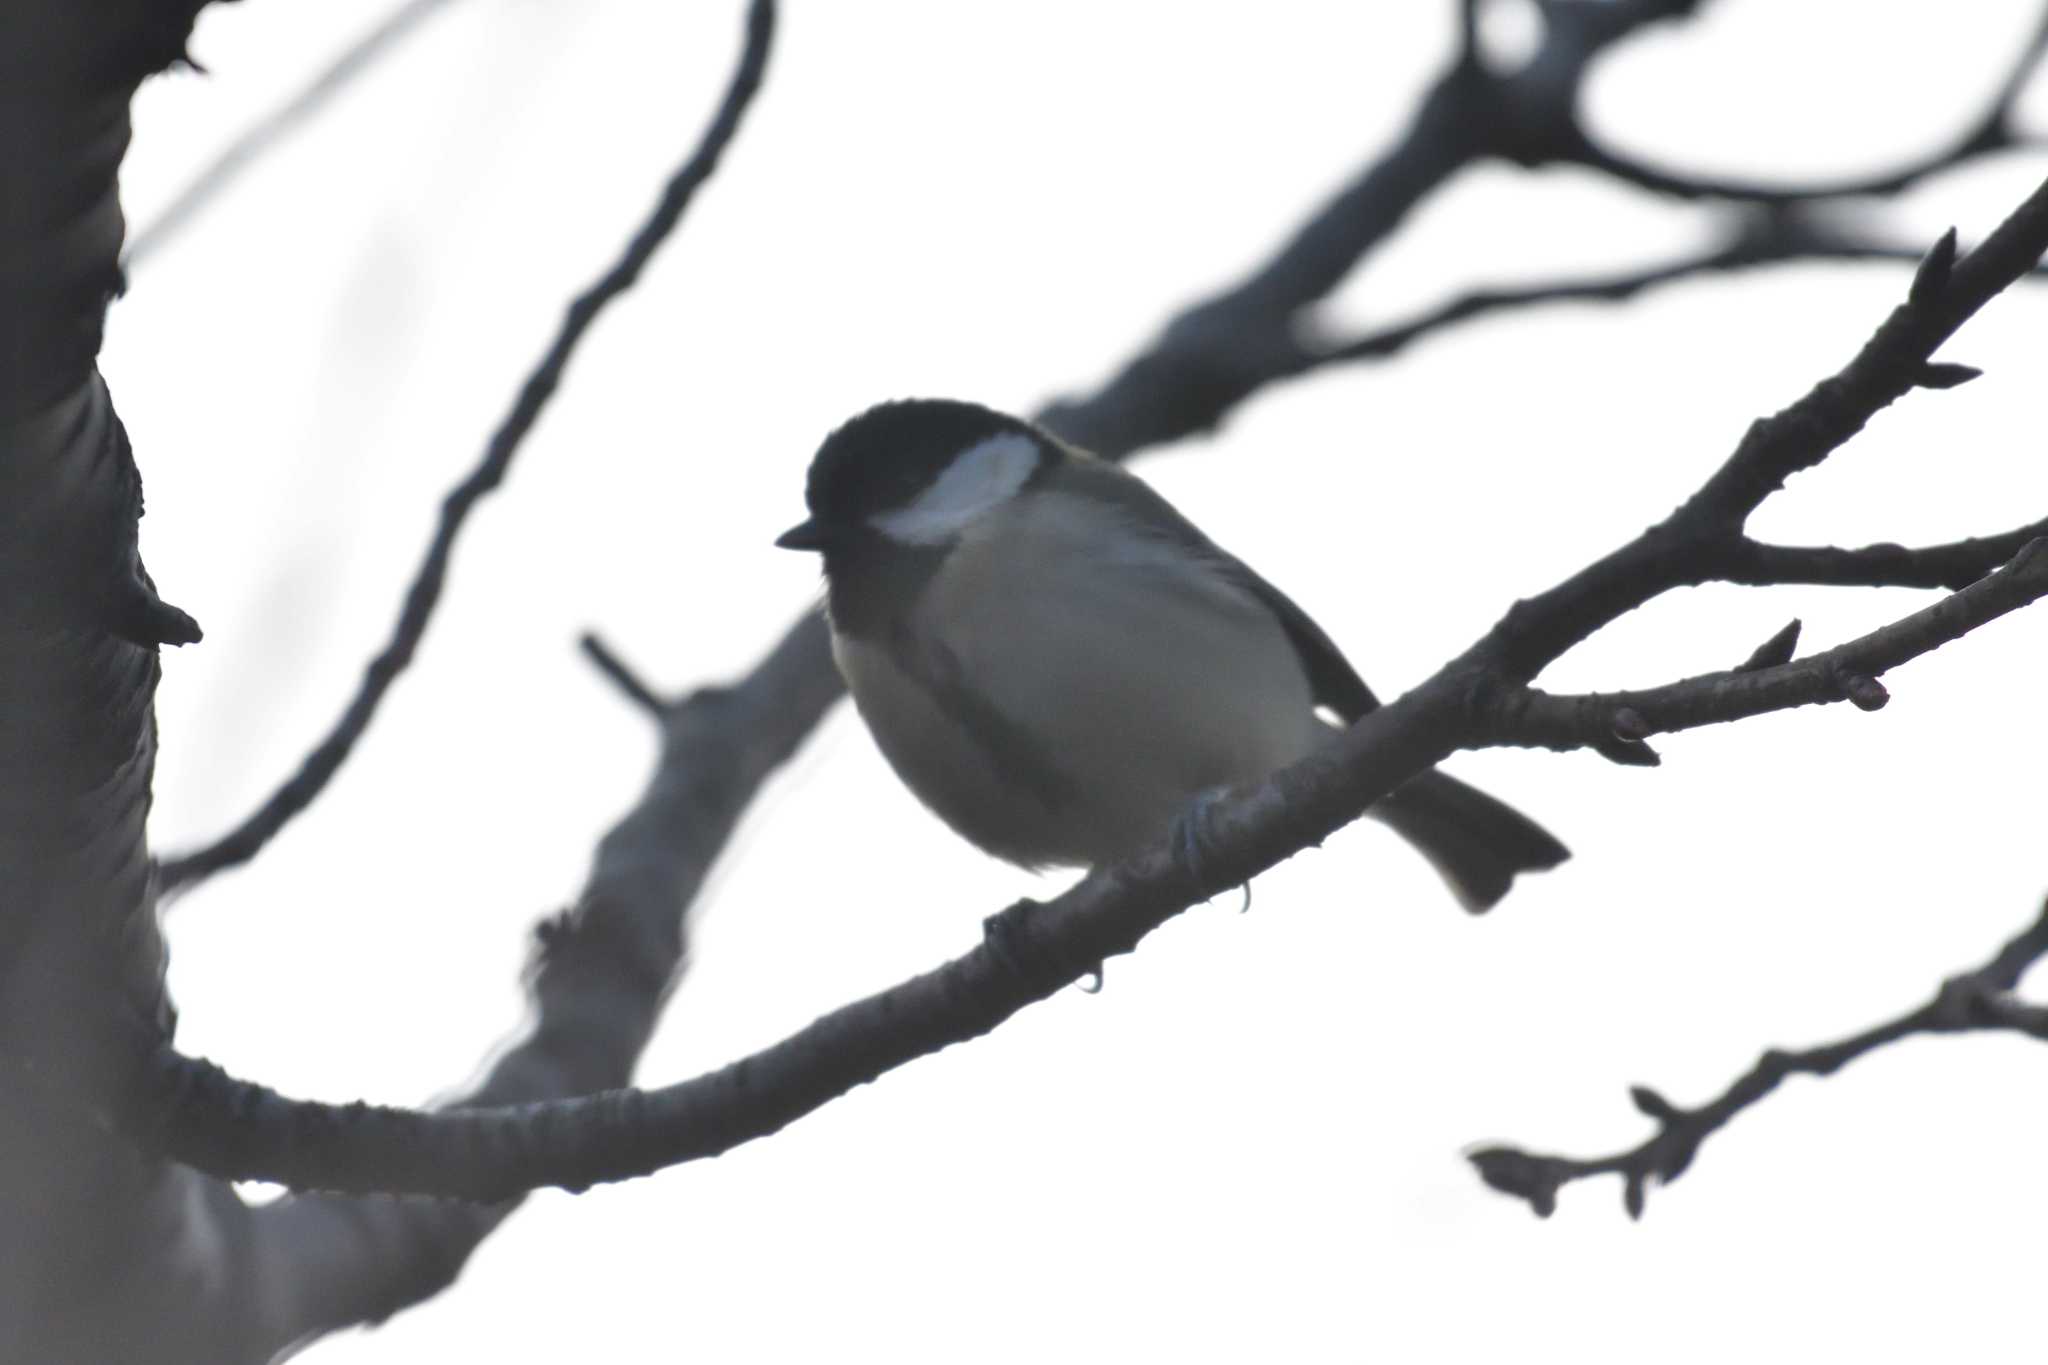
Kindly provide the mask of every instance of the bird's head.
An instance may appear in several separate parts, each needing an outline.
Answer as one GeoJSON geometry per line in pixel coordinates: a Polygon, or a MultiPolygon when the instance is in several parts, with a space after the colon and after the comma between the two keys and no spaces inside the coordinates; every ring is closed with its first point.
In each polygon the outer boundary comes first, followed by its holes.
{"type": "Polygon", "coordinates": [[[810,516],[777,539],[779,547],[825,552],[829,572],[835,553],[862,547],[928,549],[948,547],[976,523],[1020,494],[1041,472],[1061,457],[1051,438],[1028,422],[976,404],[951,400],[911,399],[881,403],[846,422],[824,440],[810,466],[805,494],[810,516]]]}

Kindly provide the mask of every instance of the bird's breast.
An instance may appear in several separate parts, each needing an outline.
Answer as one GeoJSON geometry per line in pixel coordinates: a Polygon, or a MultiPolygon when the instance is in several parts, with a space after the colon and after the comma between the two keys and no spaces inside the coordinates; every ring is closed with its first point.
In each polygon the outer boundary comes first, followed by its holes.
{"type": "Polygon", "coordinates": [[[932,575],[891,639],[835,632],[835,650],[857,704],[887,759],[917,795],[960,833],[990,851],[1024,864],[1088,864],[1121,856],[1159,834],[1196,793],[1260,776],[1307,753],[1318,733],[1307,676],[1277,620],[1264,605],[1175,546],[1149,540],[1108,512],[1075,499],[1027,498],[962,538],[932,575]]]}

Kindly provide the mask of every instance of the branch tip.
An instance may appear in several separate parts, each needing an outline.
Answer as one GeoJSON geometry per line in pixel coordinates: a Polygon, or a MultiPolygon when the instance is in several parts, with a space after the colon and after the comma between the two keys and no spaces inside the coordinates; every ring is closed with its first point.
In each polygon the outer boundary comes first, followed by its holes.
{"type": "Polygon", "coordinates": [[[1952,225],[1930,248],[1917,269],[1909,290],[1908,304],[1917,309],[1931,306],[1946,290],[1957,256],[1957,231],[1952,225]]]}
{"type": "Polygon", "coordinates": [[[2040,567],[2037,563],[2048,551],[2048,536],[2036,536],[2021,547],[2005,567],[2008,573],[2019,574],[2031,573],[2040,567]]]}
{"type": "Polygon", "coordinates": [[[1680,1117],[1677,1108],[1653,1088],[1643,1085],[1634,1085],[1629,1090],[1630,1099],[1637,1109],[1646,1116],[1660,1123],[1669,1123],[1680,1117]]]}
{"type": "Polygon", "coordinates": [[[657,720],[664,718],[670,709],[669,704],[662,698],[594,632],[586,632],[579,637],[579,649],[598,671],[618,688],[625,697],[657,720]]]}
{"type": "Polygon", "coordinates": [[[1958,387],[1980,377],[1984,371],[1976,367],[1948,362],[1928,362],[1919,368],[1913,380],[1915,386],[1935,390],[1945,390],[1958,387]]]}
{"type": "Polygon", "coordinates": [[[1555,1162],[1507,1146],[1490,1146],[1468,1152],[1467,1157],[1485,1184],[1498,1191],[1525,1200],[1537,1217],[1548,1219],[1555,1211],[1557,1194],[1564,1179],[1555,1162]]]}
{"type": "Polygon", "coordinates": [[[1603,757],[1619,765],[1643,768],[1653,768],[1661,765],[1661,757],[1656,750],[1641,740],[1618,736],[1594,743],[1592,747],[1603,757]]]}
{"type": "Polygon", "coordinates": [[[1802,621],[1795,618],[1756,648],[1746,660],[1736,668],[1735,672],[1751,672],[1780,666],[1792,660],[1802,631],[1802,621]]]}

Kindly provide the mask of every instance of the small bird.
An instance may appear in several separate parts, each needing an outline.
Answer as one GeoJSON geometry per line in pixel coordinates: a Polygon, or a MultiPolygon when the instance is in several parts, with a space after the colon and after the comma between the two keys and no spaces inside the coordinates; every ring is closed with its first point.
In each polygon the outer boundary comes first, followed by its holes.
{"type": "MultiPolygon", "coordinates": [[[[1143,481],[1023,420],[967,401],[901,400],[870,408],[829,434],[812,460],[805,493],[810,516],[775,541],[782,548],[822,552],[834,657],[885,758],[915,795],[958,833],[987,852],[1030,869],[1112,862],[1169,833],[1194,802],[1297,761],[1338,733],[1317,707],[1350,724],[1379,704],[1333,642],[1293,601],[1207,537],[1143,481]]],[[[1429,858],[1466,910],[1483,911],[1505,894],[1517,872],[1555,867],[1569,851],[1526,816],[1455,778],[1434,770],[1413,778],[1370,810],[1429,858]]]]}

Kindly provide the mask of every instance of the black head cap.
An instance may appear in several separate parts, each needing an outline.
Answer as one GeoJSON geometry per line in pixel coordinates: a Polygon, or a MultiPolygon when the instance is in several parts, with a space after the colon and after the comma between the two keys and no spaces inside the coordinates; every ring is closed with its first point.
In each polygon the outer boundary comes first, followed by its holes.
{"type": "Polygon", "coordinates": [[[1041,439],[1030,423],[977,404],[953,400],[909,399],[882,403],[850,419],[828,436],[815,455],[808,474],[806,500],[814,521],[824,527],[854,527],[881,513],[909,505],[964,450],[992,436],[1015,432],[1041,439]]]}

